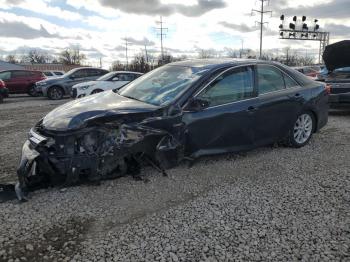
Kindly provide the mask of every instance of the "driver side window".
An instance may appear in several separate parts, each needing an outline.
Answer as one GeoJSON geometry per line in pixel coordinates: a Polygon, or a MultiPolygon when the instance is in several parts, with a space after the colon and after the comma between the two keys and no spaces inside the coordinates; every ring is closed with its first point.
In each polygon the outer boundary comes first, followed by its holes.
{"type": "Polygon", "coordinates": [[[241,68],[235,68],[227,71],[218,77],[203,91],[198,95],[198,98],[205,100],[209,102],[209,106],[215,106],[225,104],[242,100],[254,97],[254,89],[252,69],[248,67],[243,67],[241,68]]]}

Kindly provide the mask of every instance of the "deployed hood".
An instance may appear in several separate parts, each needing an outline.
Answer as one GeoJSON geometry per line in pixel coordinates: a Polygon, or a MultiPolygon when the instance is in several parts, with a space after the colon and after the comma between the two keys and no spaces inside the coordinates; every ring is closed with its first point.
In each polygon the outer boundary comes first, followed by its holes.
{"type": "Polygon", "coordinates": [[[323,55],[323,59],[328,70],[332,71],[339,68],[346,67],[350,67],[350,40],[345,40],[326,46],[326,48],[323,55]]]}
{"type": "Polygon", "coordinates": [[[43,127],[49,130],[60,131],[64,131],[78,129],[84,126],[88,120],[119,115],[151,112],[156,111],[160,107],[123,97],[112,91],[107,91],[97,94],[69,102],[55,109],[45,116],[43,120],[43,127]]]}

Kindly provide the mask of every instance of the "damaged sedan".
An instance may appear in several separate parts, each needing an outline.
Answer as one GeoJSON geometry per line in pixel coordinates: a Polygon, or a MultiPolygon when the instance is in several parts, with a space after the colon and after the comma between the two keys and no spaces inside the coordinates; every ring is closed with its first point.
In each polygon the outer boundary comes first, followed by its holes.
{"type": "Polygon", "coordinates": [[[138,176],[143,163],[147,163],[164,174],[166,169],[176,166],[182,160],[193,160],[201,156],[247,150],[281,141],[292,147],[301,147],[308,143],[313,133],[326,125],[328,117],[328,91],[323,83],[314,82],[298,72],[278,63],[253,60],[210,59],[178,62],[165,65],[142,76],[119,90],[104,92],[64,104],[49,113],[32,128],[22,150],[22,155],[18,172],[18,182],[15,188],[19,200],[25,200],[27,193],[41,187],[58,185],[67,186],[87,182],[96,182],[126,175],[138,176]]]}

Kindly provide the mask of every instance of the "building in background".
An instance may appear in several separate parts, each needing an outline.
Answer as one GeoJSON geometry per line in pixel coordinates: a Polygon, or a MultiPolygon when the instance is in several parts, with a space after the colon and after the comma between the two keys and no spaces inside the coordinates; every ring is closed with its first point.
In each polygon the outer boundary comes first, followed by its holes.
{"type": "Polygon", "coordinates": [[[22,68],[29,70],[46,71],[62,71],[67,72],[74,68],[81,67],[81,65],[72,65],[56,64],[33,64],[27,63],[29,64],[22,64],[20,65],[24,67],[22,68]]]}
{"type": "Polygon", "coordinates": [[[21,70],[26,69],[23,66],[16,64],[9,63],[4,61],[0,60],[0,71],[11,70],[21,70]]]}

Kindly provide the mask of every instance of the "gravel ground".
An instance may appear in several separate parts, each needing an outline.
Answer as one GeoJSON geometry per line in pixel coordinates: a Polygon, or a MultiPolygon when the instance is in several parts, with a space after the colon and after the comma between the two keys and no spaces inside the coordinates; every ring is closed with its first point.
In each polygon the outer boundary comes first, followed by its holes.
{"type": "MultiPolygon", "coordinates": [[[[226,155],[202,158],[189,168],[184,164],[169,171],[169,177],[163,177],[151,168],[146,168],[143,173],[150,182],[135,181],[129,177],[103,182],[101,186],[83,186],[61,189],[54,188],[35,192],[29,202],[20,204],[15,201],[0,204],[0,261],[211,261],[256,260],[291,261],[295,260],[314,261],[350,261],[350,111],[337,111],[330,116],[329,123],[320,133],[315,134],[309,145],[301,149],[278,147],[267,147],[236,155],[226,155]]],[[[28,130],[36,121],[60,102],[51,102],[41,98],[31,99],[23,97],[6,99],[6,104],[0,105],[1,156],[0,179],[7,182],[13,178],[21,147],[28,130]]]]}

